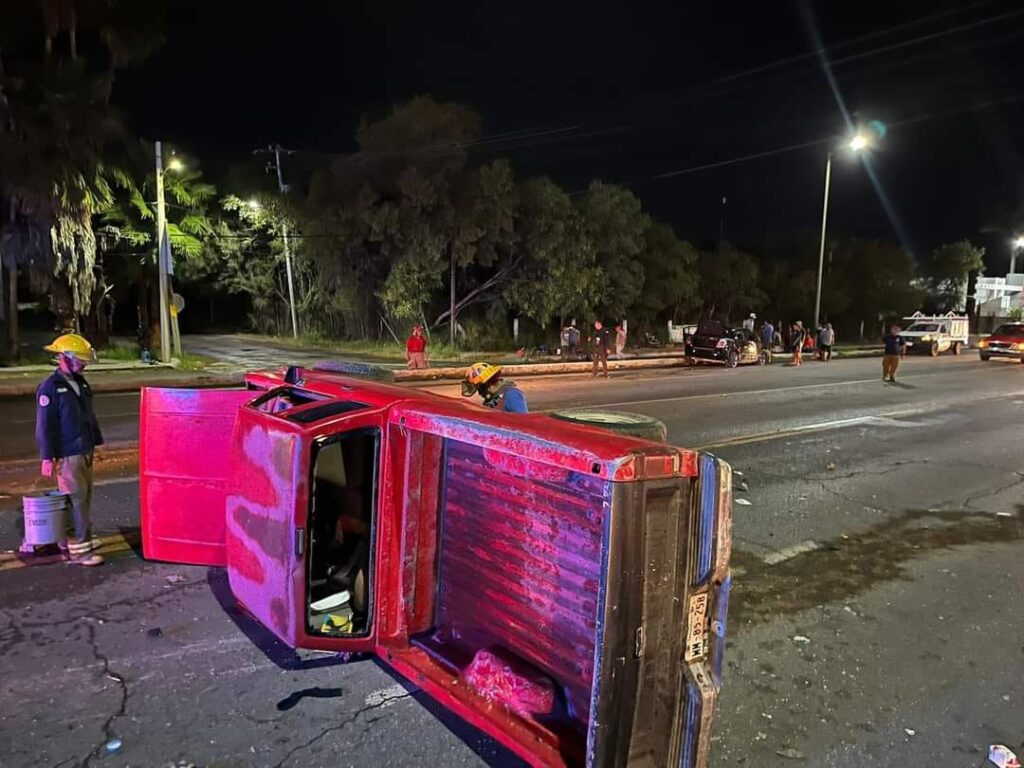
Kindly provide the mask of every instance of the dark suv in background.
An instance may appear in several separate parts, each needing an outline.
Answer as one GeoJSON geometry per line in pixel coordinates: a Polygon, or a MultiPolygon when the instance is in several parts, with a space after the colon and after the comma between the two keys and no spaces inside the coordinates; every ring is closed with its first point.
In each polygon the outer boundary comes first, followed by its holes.
{"type": "Polygon", "coordinates": [[[719,363],[734,368],[741,364],[765,364],[769,361],[770,352],[762,349],[760,341],[755,333],[741,328],[728,328],[722,321],[704,319],[699,321],[696,331],[686,342],[685,353],[692,363],[702,362],[719,363]]]}

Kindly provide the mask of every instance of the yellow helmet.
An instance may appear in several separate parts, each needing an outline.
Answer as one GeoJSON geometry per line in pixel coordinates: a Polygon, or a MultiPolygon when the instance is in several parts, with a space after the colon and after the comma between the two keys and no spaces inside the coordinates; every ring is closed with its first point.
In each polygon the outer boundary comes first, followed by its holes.
{"type": "Polygon", "coordinates": [[[80,359],[88,361],[95,360],[96,356],[95,350],[89,342],[83,337],[74,333],[68,333],[58,337],[50,344],[44,347],[45,351],[57,354],[71,353],[80,359]]]}
{"type": "Polygon", "coordinates": [[[499,366],[494,365],[484,362],[477,362],[466,371],[466,380],[471,384],[475,386],[486,383],[500,374],[503,369],[499,366]]]}

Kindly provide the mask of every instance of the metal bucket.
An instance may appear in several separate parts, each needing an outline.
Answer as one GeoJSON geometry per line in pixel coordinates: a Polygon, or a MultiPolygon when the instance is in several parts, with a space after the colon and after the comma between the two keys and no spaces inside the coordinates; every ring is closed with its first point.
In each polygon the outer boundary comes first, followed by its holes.
{"type": "Polygon", "coordinates": [[[24,544],[28,546],[41,546],[58,543],[64,536],[64,516],[69,503],[68,494],[56,490],[28,494],[23,497],[23,511],[25,530],[24,544]]]}

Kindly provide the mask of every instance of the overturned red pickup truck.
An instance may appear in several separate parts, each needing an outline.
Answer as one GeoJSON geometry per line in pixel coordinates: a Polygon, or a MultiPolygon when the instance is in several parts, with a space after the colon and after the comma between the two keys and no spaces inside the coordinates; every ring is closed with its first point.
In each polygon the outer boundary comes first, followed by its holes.
{"type": "Polygon", "coordinates": [[[447,708],[537,766],[705,766],[708,757],[711,717],[720,685],[730,579],[731,470],[716,457],[542,416],[496,412],[462,401],[328,371],[294,368],[247,375],[244,390],[145,389],[142,393],[140,450],[143,550],[148,559],[224,567],[239,604],[291,647],[343,652],[373,652],[447,708]]]}

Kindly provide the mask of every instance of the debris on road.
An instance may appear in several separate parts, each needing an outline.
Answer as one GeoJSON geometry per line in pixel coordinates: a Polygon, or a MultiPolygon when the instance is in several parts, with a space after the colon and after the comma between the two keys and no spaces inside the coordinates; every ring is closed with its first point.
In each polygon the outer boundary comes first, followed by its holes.
{"type": "Polygon", "coordinates": [[[800,760],[806,759],[804,754],[798,750],[787,747],[776,751],[776,755],[787,759],[800,760]]]}
{"type": "Polygon", "coordinates": [[[177,574],[173,574],[166,577],[166,581],[170,584],[176,584],[181,583],[187,581],[187,577],[183,575],[177,574]]]}
{"type": "Polygon", "coordinates": [[[807,644],[811,642],[810,638],[802,635],[795,635],[792,639],[794,643],[801,644],[807,644]]]}
{"type": "Polygon", "coordinates": [[[916,735],[916,730],[908,728],[904,728],[905,733],[909,736],[912,737],[916,735]]]}
{"type": "Polygon", "coordinates": [[[738,485],[738,490],[742,492],[747,492],[749,491],[749,487],[747,483],[745,481],[741,481],[738,485]]]}
{"type": "Polygon", "coordinates": [[[733,503],[743,506],[750,506],[753,504],[749,500],[742,498],[736,498],[733,503]]]}
{"type": "Polygon", "coordinates": [[[161,628],[157,627],[147,631],[147,635],[152,638],[158,638],[162,637],[163,633],[161,628]]]}
{"type": "Polygon", "coordinates": [[[829,462],[826,466],[826,470],[832,471],[836,469],[836,464],[833,462],[829,462]]]}
{"type": "Polygon", "coordinates": [[[121,749],[122,744],[122,740],[118,738],[114,738],[107,742],[105,746],[107,752],[112,753],[116,752],[121,749]]]}
{"type": "Polygon", "coordinates": [[[998,744],[990,746],[988,760],[1000,768],[1021,768],[1021,763],[1015,754],[1007,747],[1003,745],[998,744]]]}

